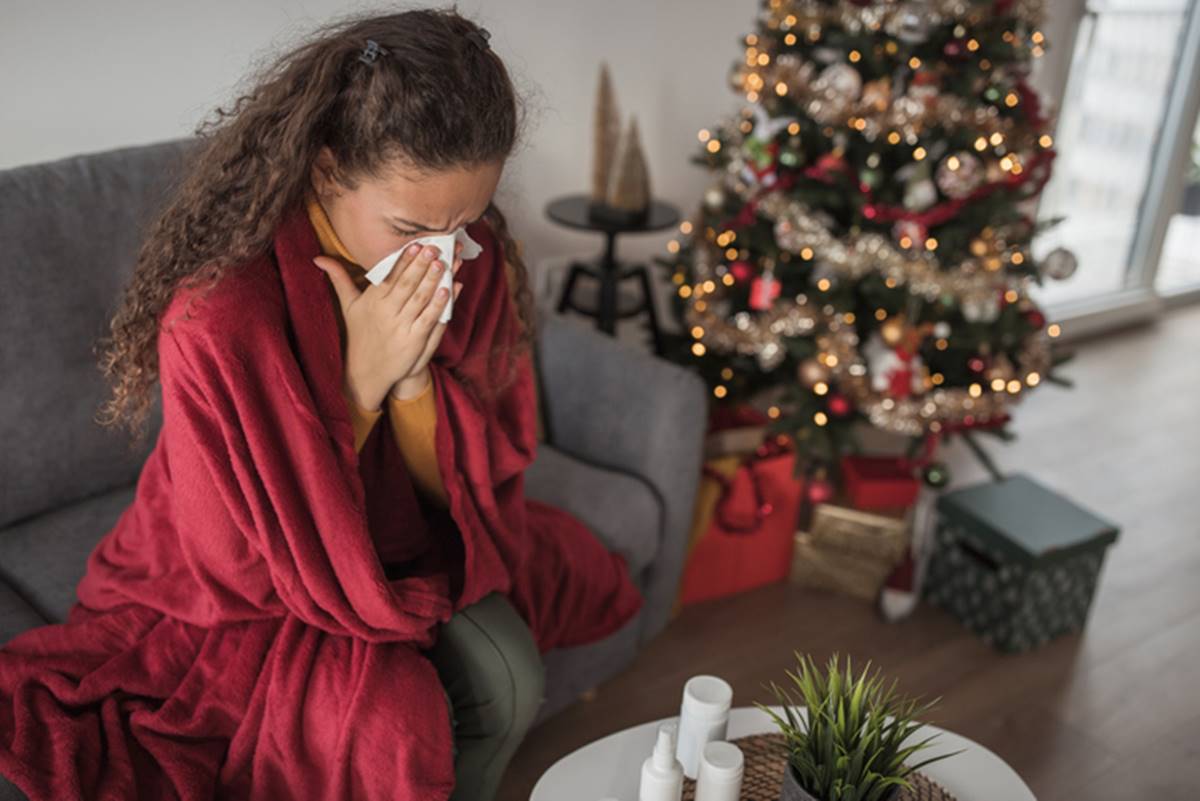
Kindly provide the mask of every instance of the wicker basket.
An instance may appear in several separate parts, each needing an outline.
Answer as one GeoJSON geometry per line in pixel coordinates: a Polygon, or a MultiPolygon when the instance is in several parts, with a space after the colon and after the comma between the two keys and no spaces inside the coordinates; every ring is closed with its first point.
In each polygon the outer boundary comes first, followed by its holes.
{"type": "MultiPolygon", "coordinates": [[[[768,733],[737,738],[730,741],[739,746],[743,753],[745,761],[740,797],[744,801],[779,801],[787,756],[784,736],[780,733],[768,733]]],[[[915,772],[908,777],[913,789],[901,791],[896,801],[956,801],[955,797],[935,782],[920,772],[915,772]]],[[[683,801],[694,801],[696,781],[684,777],[683,801]]]]}

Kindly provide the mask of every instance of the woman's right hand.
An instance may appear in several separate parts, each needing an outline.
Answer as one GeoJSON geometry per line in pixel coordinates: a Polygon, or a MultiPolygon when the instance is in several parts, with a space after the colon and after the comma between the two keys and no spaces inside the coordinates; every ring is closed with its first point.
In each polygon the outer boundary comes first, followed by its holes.
{"type": "MultiPolygon", "coordinates": [[[[338,298],[346,328],[345,380],[347,389],[355,402],[365,409],[379,409],[393,384],[408,375],[421,356],[447,302],[445,290],[437,291],[442,265],[435,245],[407,247],[386,278],[378,285],[371,284],[362,290],[357,287],[344,266],[337,260],[320,254],[313,262],[329,275],[338,298]]],[[[455,272],[462,261],[456,256],[460,248],[456,247],[455,272]]],[[[462,285],[454,281],[454,290],[456,297],[462,285]]]]}

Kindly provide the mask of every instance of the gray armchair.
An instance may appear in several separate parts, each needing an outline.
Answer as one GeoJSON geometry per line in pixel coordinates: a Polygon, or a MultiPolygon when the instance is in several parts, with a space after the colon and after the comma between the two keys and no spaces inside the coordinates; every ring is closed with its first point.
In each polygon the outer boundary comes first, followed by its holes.
{"type": "MultiPolygon", "coordinates": [[[[0,643],[26,628],[64,620],[90,552],[132,500],[137,477],[155,436],[132,452],[125,437],[96,425],[92,418],[107,392],[91,348],[105,328],[130,272],[145,224],[164,200],[181,158],[195,141],[191,138],[79,156],[0,172],[0,342],[0,369],[5,389],[0,398],[0,566],[0,643]]],[[[539,317],[539,374],[548,437],[527,473],[527,494],[576,514],[611,549],[624,553],[647,600],[644,609],[627,627],[596,643],[546,654],[547,695],[537,719],[538,723],[631,663],[641,646],[666,625],[678,583],[700,470],[707,400],[703,382],[694,374],[603,335],[581,322],[542,308],[539,317]]],[[[155,433],[162,420],[157,402],[150,423],[155,433]]]]}

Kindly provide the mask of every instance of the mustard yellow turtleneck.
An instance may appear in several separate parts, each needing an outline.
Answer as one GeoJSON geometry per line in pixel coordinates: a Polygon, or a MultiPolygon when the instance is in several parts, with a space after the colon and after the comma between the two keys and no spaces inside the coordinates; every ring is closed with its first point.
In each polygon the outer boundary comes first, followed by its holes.
{"type": "MultiPolygon", "coordinates": [[[[445,508],[449,503],[441,478],[435,450],[436,406],[433,384],[431,379],[420,395],[407,399],[399,399],[389,393],[385,402],[395,442],[417,486],[429,497],[445,508]]],[[[364,268],[355,262],[337,236],[325,211],[313,192],[308,192],[306,200],[306,207],[324,255],[336,258],[346,266],[358,287],[363,290],[369,285],[364,268]]],[[[342,391],[347,403],[353,427],[356,451],[360,451],[384,409],[366,409],[358,405],[343,383],[342,391]]],[[[346,334],[344,318],[336,294],[331,293],[344,349],[346,334]]]]}

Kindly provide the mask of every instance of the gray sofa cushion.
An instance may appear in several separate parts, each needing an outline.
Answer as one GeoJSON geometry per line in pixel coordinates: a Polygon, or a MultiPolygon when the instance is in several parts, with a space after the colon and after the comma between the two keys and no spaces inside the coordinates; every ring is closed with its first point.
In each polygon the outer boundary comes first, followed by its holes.
{"type": "Polygon", "coordinates": [[[75,588],[85,572],[87,558],[99,540],[113,527],[123,511],[132,501],[136,487],[130,485],[58,509],[0,532],[0,579],[6,582],[42,616],[51,622],[63,622],[76,598],[75,588]]]}
{"type": "Polygon", "coordinates": [[[47,622],[11,588],[6,584],[0,581],[0,645],[6,643],[15,635],[30,628],[45,624],[47,622]]]}
{"type": "Polygon", "coordinates": [[[596,466],[568,455],[550,445],[540,442],[536,457],[526,470],[526,496],[568,511],[592,530],[608,550],[620,553],[628,560],[634,581],[641,587],[643,571],[654,562],[659,550],[662,512],[659,500],[648,484],[637,477],[611,469],[596,466]]]}
{"type": "Polygon", "coordinates": [[[162,418],[156,401],[150,421],[151,436],[133,453],[128,446],[128,436],[98,426],[93,420],[108,391],[92,350],[97,338],[108,333],[108,324],[132,270],[145,227],[163,200],[191,140],[177,140],[0,171],[0,270],[0,342],[0,371],[6,387],[0,398],[0,502],[0,528],[43,511],[134,482],[162,418]]]}

